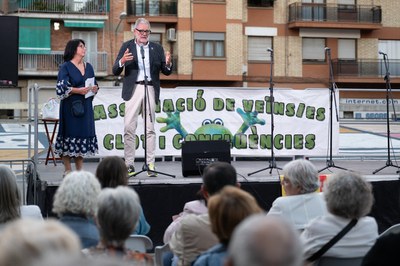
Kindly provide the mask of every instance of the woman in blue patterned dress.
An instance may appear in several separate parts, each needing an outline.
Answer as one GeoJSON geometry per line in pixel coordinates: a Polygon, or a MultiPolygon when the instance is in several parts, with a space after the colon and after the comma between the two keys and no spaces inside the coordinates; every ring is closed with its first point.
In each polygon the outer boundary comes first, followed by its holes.
{"type": "Polygon", "coordinates": [[[94,96],[98,90],[98,86],[95,77],[92,65],[84,61],[86,49],[84,40],[79,39],[72,39],[67,44],[64,53],[64,62],[60,67],[56,89],[57,95],[60,99],[60,106],[59,129],[55,144],[55,153],[61,157],[64,164],[64,175],[71,171],[71,158],[74,158],[75,165],[77,170],[81,170],[83,166],[83,158],[87,156],[93,155],[98,152],[98,145],[95,130],[94,115],[92,103],[94,96]],[[91,95],[90,97],[84,97],[91,95]]]}

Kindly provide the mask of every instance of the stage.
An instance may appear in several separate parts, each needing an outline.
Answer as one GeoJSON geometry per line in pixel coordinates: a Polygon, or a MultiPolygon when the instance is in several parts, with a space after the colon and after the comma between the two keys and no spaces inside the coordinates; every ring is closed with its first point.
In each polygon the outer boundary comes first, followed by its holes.
{"type": "MultiPolygon", "coordinates": [[[[183,177],[180,158],[169,158],[155,162],[157,169],[160,173],[157,177],[147,177],[146,171],[134,177],[130,178],[129,183],[139,194],[146,218],[152,228],[148,235],[153,241],[155,245],[161,245],[164,231],[171,221],[172,216],[181,212],[185,202],[195,199],[195,195],[201,185],[201,180],[200,176],[183,177]],[[175,178],[162,174],[175,175],[175,178]]],[[[380,232],[396,223],[400,223],[400,213],[399,190],[400,186],[398,168],[389,166],[373,176],[372,172],[385,166],[387,162],[383,159],[366,159],[362,157],[350,157],[346,158],[334,158],[333,161],[336,166],[361,173],[373,185],[375,201],[371,214],[377,220],[380,232]]],[[[279,181],[281,170],[274,168],[270,174],[270,169],[248,176],[248,174],[269,167],[269,158],[233,158],[232,165],[237,169],[239,182],[242,188],[253,195],[264,209],[268,210],[275,198],[281,196],[281,189],[279,181]]],[[[62,179],[63,166],[59,160],[56,167],[51,161],[46,166],[41,159],[37,167],[40,178],[43,183],[39,190],[38,197],[38,202],[45,216],[55,216],[51,211],[53,196],[62,179]]],[[[100,159],[85,160],[84,169],[94,173],[100,159]]],[[[319,171],[328,165],[325,158],[310,158],[319,171]]],[[[291,158],[277,158],[277,167],[283,167],[291,158]]],[[[341,170],[335,167],[330,167],[320,173],[328,175],[341,170]]],[[[136,162],[135,169],[140,170],[144,162],[136,162]]]]}

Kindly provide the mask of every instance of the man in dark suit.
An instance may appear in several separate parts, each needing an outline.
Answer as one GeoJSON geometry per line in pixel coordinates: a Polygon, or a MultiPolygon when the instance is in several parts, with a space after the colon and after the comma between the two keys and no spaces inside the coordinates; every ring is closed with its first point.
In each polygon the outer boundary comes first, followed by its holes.
{"type": "Polygon", "coordinates": [[[150,28],[150,24],[145,18],[140,18],[136,20],[134,30],[134,39],[124,42],[121,47],[112,69],[114,75],[120,75],[125,67],[125,76],[123,82],[122,93],[122,97],[125,101],[124,132],[124,146],[125,162],[128,168],[128,172],[129,176],[135,176],[134,162],[135,158],[136,136],[137,120],[140,113],[146,114],[145,120],[147,140],[146,141],[146,168],[148,176],[156,176],[155,168],[154,164],[155,160],[156,136],[154,127],[155,117],[155,108],[156,104],[159,100],[160,90],[160,80],[159,76],[160,72],[166,75],[171,74],[172,70],[171,56],[169,52],[164,53],[163,47],[157,43],[149,42],[150,28]],[[147,91],[144,90],[147,86],[147,91]],[[146,110],[143,109],[146,105],[146,110]]]}

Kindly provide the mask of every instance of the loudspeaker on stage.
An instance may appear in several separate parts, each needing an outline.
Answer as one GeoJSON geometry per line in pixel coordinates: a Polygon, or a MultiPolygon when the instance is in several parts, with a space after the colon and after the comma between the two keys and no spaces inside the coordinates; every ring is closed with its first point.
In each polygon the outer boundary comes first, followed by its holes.
{"type": "Polygon", "coordinates": [[[221,140],[206,140],[204,141],[186,141],[182,143],[182,174],[184,177],[201,175],[205,167],[209,164],[219,161],[227,162],[230,163],[231,161],[231,146],[229,141],[221,140]]]}

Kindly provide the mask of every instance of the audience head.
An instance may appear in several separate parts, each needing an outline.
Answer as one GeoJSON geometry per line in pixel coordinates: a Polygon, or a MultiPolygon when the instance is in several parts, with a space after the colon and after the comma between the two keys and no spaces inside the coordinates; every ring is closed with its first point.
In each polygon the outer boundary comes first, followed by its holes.
{"type": "Polygon", "coordinates": [[[110,245],[119,247],[124,246],[124,242],[132,233],[138,221],[141,208],[138,194],[132,189],[126,186],[120,186],[116,188],[106,188],[102,190],[98,198],[97,222],[99,227],[100,234],[104,245],[110,245]]]}
{"type": "Polygon", "coordinates": [[[233,186],[225,186],[220,192],[210,197],[208,203],[208,211],[212,230],[217,236],[220,242],[226,245],[228,245],[232,234],[236,226],[247,217],[253,214],[262,212],[262,210],[253,196],[237,187],[233,186]]]}
{"type": "Polygon", "coordinates": [[[92,173],[85,171],[74,171],[66,175],[56,192],[54,198],[53,207],[53,211],[60,216],[66,213],[70,213],[84,215],[88,217],[94,216],[96,212],[97,202],[97,198],[101,190],[100,183],[92,173]]]}
{"type": "Polygon", "coordinates": [[[20,210],[21,200],[16,180],[16,176],[13,170],[9,167],[5,165],[0,165],[0,224],[4,223],[20,218],[20,210]]]}
{"type": "Polygon", "coordinates": [[[216,162],[206,166],[204,170],[202,180],[203,178],[203,184],[202,186],[203,194],[205,194],[205,198],[216,193],[220,191],[224,186],[229,185],[238,186],[237,179],[237,174],[235,168],[230,164],[226,162],[216,162]]]}
{"type": "Polygon", "coordinates": [[[319,187],[318,171],[315,167],[310,161],[303,159],[299,159],[291,161],[284,166],[283,171],[284,179],[282,180],[282,184],[287,195],[293,195],[309,193],[315,192],[319,187]]]}
{"type": "Polygon", "coordinates": [[[248,218],[238,225],[234,232],[228,248],[228,258],[225,266],[298,266],[303,265],[303,252],[298,233],[287,223],[281,217],[275,216],[268,216],[261,214],[257,214],[248,218]]]}
{"type": "Polygon", "coordinates": [[[63,254],[70,256],[77,256],[81,254],[80,240],[70,229],[58,221],[49,219],[47,220],[27,219],[18,220],[11,223],[4,228],[1,234],[0,243],[0,265],[5,266],[25,266],[29,265],[34,261],[42,258],[50,254],[55,256],[63,254]]]}
{"type": "Polygon", "coordinates": [[[357,219],[367,215],[371,210],[373,202],[372,186],[359,174],[349,171],[342,171],[328,178],[324,192],[324,195],[326,200],[328,211],[333,214],[339,216],[350,219],[357,219]]]}
{"type": "Polygon", "coordinates": [[[99,180],[102,188],[111,187],[111,188],[116,187],[122,185],[128,185],[128,170],[123,159],[117,156],[109,156],[101,160],[97,167],[96,172],[96,176],[99,180]]]}

